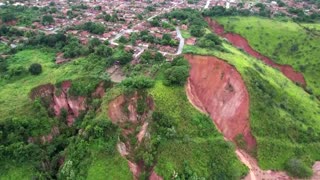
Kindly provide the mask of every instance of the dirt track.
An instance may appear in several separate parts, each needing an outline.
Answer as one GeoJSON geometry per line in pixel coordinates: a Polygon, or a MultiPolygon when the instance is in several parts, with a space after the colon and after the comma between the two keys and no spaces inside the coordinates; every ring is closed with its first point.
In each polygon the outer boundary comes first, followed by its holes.
{"type": "Polygon", "coordinates": [[[267,64],[273,67],[278,69],[288,78],[294,82],[296,82],[304,86],[306,85],[306,82],[302,73],[296,71],[289,65],[283,65],[275,63],[274,61],[258,52],[251,47],[246,39],[238,34],[232,33],[227,33],[224,31],[224,27],[219,24],[215,21],[214,21],[210,18],[206,18],[206,20],[214,32],[220,36],[227,39],[227,40],[235,46],[242,49],[249,54],[254,57],[261,60],[267,64]]]}

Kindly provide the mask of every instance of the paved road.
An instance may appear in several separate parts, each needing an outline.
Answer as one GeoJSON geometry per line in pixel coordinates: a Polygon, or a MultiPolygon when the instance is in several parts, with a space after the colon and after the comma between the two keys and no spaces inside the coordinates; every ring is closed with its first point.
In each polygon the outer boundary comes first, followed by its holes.
{"type": "Polygon", "coordinates": [[[204,9],[208,9],[208,8],[210,4],[211,0],[207,0],[206,5],[205,4],[204,9]]]}
{"type": "Polygon", "coordinates": [[[179,27],[176,27],[177,36],[180,40],[178,49],[176,55],[180,55],[182,52],[185,42],[184,38],[183,38],[179,27]]]}

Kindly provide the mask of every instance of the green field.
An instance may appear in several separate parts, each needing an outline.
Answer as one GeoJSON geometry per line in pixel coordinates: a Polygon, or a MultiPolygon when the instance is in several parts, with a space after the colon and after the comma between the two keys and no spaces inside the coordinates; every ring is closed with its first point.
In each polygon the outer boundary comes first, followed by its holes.
{"type": "Polygon", "coordinates": [[[281,64],[288,64],[293,66],[295,70],[302,72],[304,74],[308,87],[308,91],[319,97],[320,95],[320,83],[317,78],[320,77],[320,64],[319,60],[320,52],[320,24],[301,24],[301,26],[294,22],[287,22],[255,17],[220,17],[222,18],[217,18],[218,22],[224,25],[226,31],[235,32],[245,37],[254,49],[271,58],[275,61],[281,64]],[[308,27],[312,30],[310,31],[305,30],[302,26],[308,27]]]}
{"type": "Polygon", "coordinates": [[[224,43],[224,47],[231,53],[224,53],[211,49],[204,49],[194,46],[185,46],[184,52],[189,53],[218,56],[236,67],[244,79],[250,95],[250,122],[252,131],[257,140],[257,158],[261,168],[265,169],[284,170],[284,165],[289,159],[294,158],[302,159],[310,168],[315,160],[320,160],[320,156],[317,151],[320,147],[320,124],[319,120],[320,114],[320,104],[318,100],[304,91],[302,88],[296,85],[289,80],[280,72],[264,64],[260,61],[249,56],[231,45],[224,43]]]}

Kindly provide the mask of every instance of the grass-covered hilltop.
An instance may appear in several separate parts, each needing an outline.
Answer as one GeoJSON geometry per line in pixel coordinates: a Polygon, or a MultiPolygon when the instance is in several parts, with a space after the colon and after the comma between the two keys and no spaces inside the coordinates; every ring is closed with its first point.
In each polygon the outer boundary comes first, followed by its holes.
{"type": "Polygon", "coordinates": [[[320,75],[319,53],[320,47],[319,1],[307,1],[304,6],[309,10],[290,7],[290,2],[279,0],[265,3],[239,2],[217,6],[206,0],[170,1],[166,0],[159,2],[73,2],[6,2],[0,5],[0,179],[149,179],[153,180],[168,179],[220,179],[224,180],[253,179],[277,179],[286,178],[319,179],[320,150],[320,85],[317,79],[320,75]]]}

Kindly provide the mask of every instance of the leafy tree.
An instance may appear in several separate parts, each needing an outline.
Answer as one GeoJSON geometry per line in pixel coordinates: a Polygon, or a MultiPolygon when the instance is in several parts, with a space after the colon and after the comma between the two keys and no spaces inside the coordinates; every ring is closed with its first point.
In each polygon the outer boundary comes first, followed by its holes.
{"type": "Polygon", "coordinates": [[[100,11],[102,10],[102,8],[99,4],[99,6],[95,6],[94,9],[100,11]]]}
{"type": "Polygon", "coordinates": [[[291,175],[295,177],[301,178],[310,177],[312,174],[312,170],[307,166],[300,160],[298,159],[293,158],[289,160],[288,161],[285,166],[285,170],[291,175]]]}
{"type": "Polygon", "coordinates": [[[186,60],[182,57],[177,57],[172,61],[171,66],[166,70],[164,74],[165,80],[165,84],[168,85],[184,85],[189,75],[189,65],[187,60],[186,60]]]}
{"type": "Polygon", "coordinates": [[[104,24],[103,26],[101,23],[87,22],[80,26],[80,29],[82,29],[90,32],[94,34],[103,34],[105,30],[104,24]]]}
{"type": "Polygon", "coordinates": [[[119,39],[119,42],[124,44],[128,42],[128,40],[123,36],[122,35],[119,39]]]}
{"type": "Polygon", "coordinates": [[[202,27],[194,25],[193,24],[190,28],[190,33],[192,36],[199,37],[203,36],[205,33],[205,29],[202,27]]]}
{"type": "Polygon", "coordinates": [[[16,16],[12,13],[8,13],[0,15],[3,16],[1,18],[3,23],[4,21],[5,23],[8,22],[15,20],[16,20],[16,16]]]}
{"type": "Polygon", "coordinates": [[[186,66],[173,66],[165,71],[165,78],[168,83],[168,84],[173,85],[184,85],[186,81],[188,76],[189,76],[189,68],[186,66]]]}
{"type": "Polygon", "coordinates": [[[90,39],[90,40],[88,44],[88,47],[90,52],[94,52],[95,48],[101,44],[101,41],[97,38],[94,38],[90,39]]]}
{"type": "Polygon", "coordinates": [[[165,58],[160,52],[156,52],[154,56],[154,60],[158,62],[166,60],[165,59],[165,58]]]}
{"type": "Polygon", "coordinates": [[[103,16],[103,19],[108,22],[109,21],[111,20],[111,15],[107,14],[103,16]]]}
{"type": "Polygon", "coordinates": [[[159,27],[160,25],[160,20],[157,18],[155,18],[150,21],[151,26],[155,27],[159,27]]]}
{"type": "Polygon", "coordinates": [[[197,43],[200,47],[205,48],[213,48],[221,45],[222,44],[222,40],[216,35],[212,33],[208,33],[210,34],[207,34],[198,41],[197,43]]]}
{"type": "Polygon", "coordinates": [[[28,69],[31,74],[33,75],[37,75],[41,74],[42,70],[42,68],[41,64],[35,63],[34,63],[30,65],[29,69],[28,69]]]}
{"type": "Polygon", "coordinates": [[[42,18],[42,24],[45,25],[49,25],[54,23],[55,22],[52,16],[53,15],[44,15],[42,18]]]}
{"type": "Polygon", "coordinates": [[[139,20],[143,20],[143,16],[140,14],[138,14],[137,17],[139,20]]]}
{"type": "Polygon", "coordinates": [[[109,47],[105,45],[102,45],[98,46],[96,50],[96,54],[103,57],[111,56],[112,54],[112,48],[109,47]]]}
{"type": "Polygon", "coordinates": [[[8,67],[7,62],[6,60],[0,57],[0,74],[4,73],[8,71],[8,67]]]}

